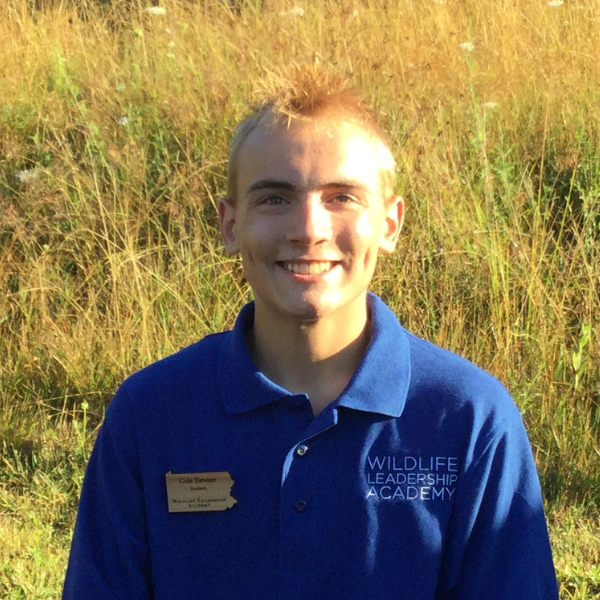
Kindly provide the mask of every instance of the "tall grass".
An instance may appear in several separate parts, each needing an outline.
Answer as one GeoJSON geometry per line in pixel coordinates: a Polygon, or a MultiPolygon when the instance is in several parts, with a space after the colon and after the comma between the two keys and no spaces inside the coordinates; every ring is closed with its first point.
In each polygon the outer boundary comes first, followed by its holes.
{"type": "Polygon", "coordinates": [[[227,147],[234,124],[248,109],[246,97],[264,70],[294,61],[320,61],[348,74],[381,113],[399,163],[398,187],[409,203],[406,229],[396,255],[383,261],[373,285],[412,331],[472,359],[499,377],[511,390],[528,426],[548,506],[563,598],[600,598],[599,548],[600,480],[600,345],[597,334],[600,318],[600,1],[554,3],[535,0],[395,0],[347,0],[238,2],[160,0],[165,14],[152,14],[143,0],[5,0],[0,25],[0,288],[0,557],[0,594],[12,599],[57,596],[83,467],[97,426],[116,386],[128,373],[213,331],[229,327],[242,303],[251,297],[237,262],[222,254],[216,230],[215,202],[225,189],[227,147]]]}

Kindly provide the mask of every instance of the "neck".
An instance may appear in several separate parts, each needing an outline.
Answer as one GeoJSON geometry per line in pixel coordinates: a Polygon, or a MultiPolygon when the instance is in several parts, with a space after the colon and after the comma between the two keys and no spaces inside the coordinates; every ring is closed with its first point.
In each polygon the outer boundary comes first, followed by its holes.
{"type": "Polygon", "coordinates": [[[304,393],[308,395],[315,415],[339,396],[353,375],[366,349],[369,339],[368,315],[366,300],[358,315],[329,317],[309,322],[295,321],[283,318],[279,319],[266,311],[259,304],[255,303],[255,322],[247,340],[250,352],[257,366],[266,376],[292,393],[304,393]]]}

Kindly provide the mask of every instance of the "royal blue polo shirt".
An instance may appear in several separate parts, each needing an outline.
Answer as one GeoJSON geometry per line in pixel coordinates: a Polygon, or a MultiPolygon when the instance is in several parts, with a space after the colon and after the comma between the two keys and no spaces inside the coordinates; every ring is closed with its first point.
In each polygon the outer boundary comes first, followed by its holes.
{"type": "Polygon", "coordinates": [[[314,418],[307,395],[290,393],[259,372],[247,351],[243,334],[253,323],[253,303],[244,307],[232,331],[213,335],[127,378],[109,406],[85,476],[64,590],[63,600],[239,600],[393,600],[554,600],[558,594],[537,474],[521,417],[505,389],[496,379],[465,360],[408,333],[381,300],[369,294],[370,342],[356,373],[338,399],[314,418]],[[170,512],[169,504],[178,502],[166,488],[166,474],[212,482],[223,473],[233,482],[215,502],[226,501],[215,510],[206,510],[205,497],[179,501],[182,512],[170,512]]]}

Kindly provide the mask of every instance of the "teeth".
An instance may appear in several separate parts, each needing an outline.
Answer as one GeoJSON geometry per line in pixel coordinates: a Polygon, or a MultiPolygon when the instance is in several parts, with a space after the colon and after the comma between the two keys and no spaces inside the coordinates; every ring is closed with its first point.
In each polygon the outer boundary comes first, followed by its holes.
{"type": "Polygon", "coordinates": [[[299,274],[318,274],[322,273],[331,269],[331,262],[312,262],[310,263],[284,263],[284,267],[289,271],[299,274]]]}

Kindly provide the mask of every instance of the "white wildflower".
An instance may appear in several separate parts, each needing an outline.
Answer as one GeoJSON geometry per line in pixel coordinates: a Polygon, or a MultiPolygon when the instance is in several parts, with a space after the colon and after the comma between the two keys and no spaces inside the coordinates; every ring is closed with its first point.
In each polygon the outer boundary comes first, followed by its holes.
{"type": "Polygon", "coordinates": [[[119,91],[123,91],[127,88],[126,87],[124,84],[120,83],[116,85],[115,90],[121,92],[119,91]]]}
{"type": "Polygon", "coordinates": [[[166,8],[162,7],[154,6],[150,6],[152,7],[148,7],[144,10],[149,14],[154,15],[165,15],[166,13],[166,8]]]}
{"type": "Polygon", "coordinates": [[[122,115],[117,121],[117,122],[120,126],[125,127],[129,124],[129,120],[127,115],[122,115]]]}
{"type": "Polygon", "coordinates": [[[468,52],[472,52],[475,48],[475,44],[471,42],[463,42],[459,44],[459,46],[463,51],[468,52]]]}
{"type": "Polygon", "coordinates": [[[563,5],[563,0],[549,0],[547,3],[548,6],[553,7],[559,7],[563,5]]]}
{"type": "Polygon", "coordinates": [[[486,109],[492,110],[498,107],[498,103],[492,101],[488,101],[483,104],[483,107],[486,109]]]}
{"type": "Polygon", "coordinates": [[[302,7],[298,6],[294,6],[288,11],[283,11],[279,12],[280,17],[281,16],[285,16],[300,17],[304,16],[305,12],[305,11],[302,7]]]}
{"type": "Polygon", "coordinates": [[[30,170],[24,169],[26,170],[19,171],[15,174],[17,178],[21,183],[25,184],[29,184],[33,183],[39,179],[39,173],[34,170],[30,170]]]}

